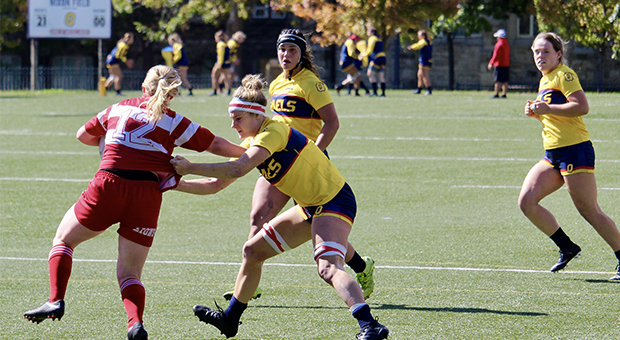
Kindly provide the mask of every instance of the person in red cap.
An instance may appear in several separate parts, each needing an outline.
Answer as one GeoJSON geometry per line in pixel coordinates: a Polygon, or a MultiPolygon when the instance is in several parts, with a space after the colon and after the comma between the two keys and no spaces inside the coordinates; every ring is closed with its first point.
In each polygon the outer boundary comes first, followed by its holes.
{"type": "Polygon", "coordinates": [[[502,88],[502,94],[501,98],[505,98],[508,90],[510,56],[510,48],[506,37],[506,33],[504,29],[499,29],[493,36],[497,38],[492,57],[488,64],[488,70],[494,70],[494,86],[495,94],[492,98],[500,98],[499,93],[502,88]]]}

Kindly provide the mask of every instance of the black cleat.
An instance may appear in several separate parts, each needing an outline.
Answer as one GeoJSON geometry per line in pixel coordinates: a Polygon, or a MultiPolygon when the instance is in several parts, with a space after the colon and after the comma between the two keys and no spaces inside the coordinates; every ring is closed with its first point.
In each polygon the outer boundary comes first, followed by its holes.
{"type": "Polygon", "coordinates": [[[148,340],[148,334],[146,330],[144,328],[142,323],[140,322],[136,322],[128,331],[127,336],[128,340],[148,340]]]}
{"type": "Polygon", "coordinates": [[[413,90],[413,94],[421,94],[421,88],[417,88],[416,90],[413,90]]]}
{"type": "Polygon", "coordinates": [[[60,321],[64,313],[64,300],[59,300],[53,303],[48,301],[41,306],[35,309],[28,311],[24,313],[24,318],[30,321],[38,324],[46,319],[50,318],[53,320],[57,319],[60,321]]]}
{"type": "Polygon", "coordinates": [[[197,305],[193,307],[194,314],[203,322],[212,325],[218,329],[224,335],[228,338],[233,337],[237,334],[239,325],[242,322],[236,323],[231,323],[226,316],[221,308],[216,304],[217,310],[214,310],[205,306],[197,305]]]}
{"type": "Polygon", "coordinates": [[[362,329],[361,332],[356,335],[356,339],[361,340],[372,340],[387,339],[389,334],[389,329],[385,326],[380,324],[375,320],[370,324],[362,329]]]}
{"type": "Polygon", "coordinates": [[[611,277],[610,280],[620,280],[620,263],[616,268],[617,272],[615,276],[611,277]]]}
{"type": "Polygon", "coordinates": [[[581,251],[581,249],[579,246],[575,245],[575,246],[576,247],[564,250],[559,250],[560,256],[557,262],[550,270],[552,272],[556,272],[565,268],[568,263],[573,259],[577,257],[581,251]]]}

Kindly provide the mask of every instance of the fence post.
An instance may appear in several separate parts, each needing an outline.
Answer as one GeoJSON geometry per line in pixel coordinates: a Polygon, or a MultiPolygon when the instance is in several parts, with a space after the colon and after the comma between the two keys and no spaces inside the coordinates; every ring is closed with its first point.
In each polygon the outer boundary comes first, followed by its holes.
{"type": "Polygon", "coordinates": [[[38,75],[38,39],[31,39],[30,50],[31,59],[30,86],[31,91],[37,91],[38,75]]]}

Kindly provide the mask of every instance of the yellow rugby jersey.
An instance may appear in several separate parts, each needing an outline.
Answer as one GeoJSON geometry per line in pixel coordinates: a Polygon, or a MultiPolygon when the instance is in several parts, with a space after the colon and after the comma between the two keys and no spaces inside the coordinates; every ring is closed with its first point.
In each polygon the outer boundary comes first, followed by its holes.
{"type": "Polygon", "coordinates": [[[270,109],[274,115],[273,119],[282,122],[292,127],[314,141],[318,138],[323,125],[323,121],[316,111],[333,102],[327,86],[312,72],[304,68],[290,80],[282,73],[269,85],[269,93],[271,97],[271,104],[270,109]]]}
{"type": "Polygon", "coordinates": [[[233,63],[237,61],[238,57],[237,55],[238,49],[239,48],[241,44],[236,41],[237,40],[231,39],[230,39],[227,44],[229,48],[230,52],[230,59],[231,63],[233,63]]]}
{"type": "Polygon", "coordinates": [[[230,65],[230,50],[226,42],[222,41],[219,41],[216,46],[217,58],[217,62],[221,65],[230,65]]]}
{"type": "MultiPolygon", "coordinates": [[[[544,149],[548,150],[577,144],[590,140],[589,134],[583,121],[582,116],[574,117],[567,117],[550,114],[539,115],[544,126],[542,134],[543,139],[544,149]]],[[[572,93],[582,90],[579,80],[574,71],[564,64],[561,64],[551,72],[540,79],[539,88],[537,99],[543,101],[548,104],[562,104],[568,102],[568,98],[572,93]]]]}
{"type": "Polygon", "coordinates": [[[241,145],[247,148],[251,146],[262,146],[270,152],[271,156],[261,164],[257,168],[265,178],[284,193],[291,197],[302,207],[322,205],[332,200],[344,186],[345,180],[335,166],[315,144],[304,135],[281,122],[266,118],[256,136],[243,141],[241,145]]]}

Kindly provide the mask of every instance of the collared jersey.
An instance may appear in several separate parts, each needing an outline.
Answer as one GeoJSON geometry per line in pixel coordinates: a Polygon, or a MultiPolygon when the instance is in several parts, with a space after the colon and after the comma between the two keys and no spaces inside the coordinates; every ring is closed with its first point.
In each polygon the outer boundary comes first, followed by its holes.
{"type": "Polygon", "coordinates": [[[359,50],[361,55],[363,55],[362,60],[362,67],[367,67],[369,63],[369,59],[368,55],[365,55],[365,53],[367,49],[367,41],[363,40],[360,40],[356,45],[357,49],[359,50]]]}
{"type": "Polygon", "coordinates": [[[354,40],[349,38],[345,42],[341,49],[340,62],[341,64],[345,63],[348,59],[353,59],[357,60],[360,54],[360,52],[357,48],[356,44],[354,40]]]}
{"type": "Polygon", "coordinates": [[[274,115],[273,119],[285,123],[314,141],[317,139],[323,126],[323,121],[316,111],[333,102],[327,86],[312,72],[305,68],[289,80],[282,72],[270,85],[268,90],[271,97],[271,110],[274,115]]]}
{"type": "Polygon", "coordinates": [[[120,62],[118,61],[126,62],[127,58],[127,53],[130,46],[130,45],[123,41],[117,43],[117,44],[113,49],[108,55],[106,58],[106,63],[109,65],[117,64],[120,62]]]}
{"type": "Polygon", "coordinates": [[[230,54],[230,59],[231,63],[233,63],[237,61],[238,57],[238,50],[241,44],[235,40],[234,39],[230,39],[227,44],[229,48],[230,54]]]}
{"type": "Polygon", "coordinates": [[[416,50],[420,50],[420,54],[418,59],[420,65],[427,66],[432,65],[432,42],[428,39],[421,39],[416,43],[410,46],[411,49],[416,50]]]}
{"type": "Polygon", "coordinates": [[[345,180],[335,166],[315,144],[301,133],[282,122],[276,121],[267,117],[262,124],[258,134],[243,141],[241,145],[247,148],[254,146],[259,146],[268,150],[271,156],[257,167],[263,177],[287,195],[291,197],[302,207],[322,205],[332,200],[344,186],[345,180]]]}
{"type": "Polygon", "coordinates": [[[216,46],[217,58],[217,63],[223,66],[229,66],[231,62],[230,59],[230,50],[226,42],[222,41],[219,41],[216,46]]]}
{"type": "MultiPolygon", "coordinates": [[[[550,114],[540,115],[543,126],[543,130],[542,134],[543,138],[544,149],[548,150],[573,145],[590,140],[589,134],[583,121],[582,116],[574,117],[567,117],[550,114]]],[[[561,64],[549,73],[541,78],[539,85],[539,89],[537,99],[543,101],[548,104],[563,104],[568,102],[568,97],[575,92],[582,90],[579,80],[574,71],[564,64],[561,64]]]]}
{"type": "Polygon", "coordinates": [[[174,50],[172,46],[165,46],[161,51],[162,56],[165,62],[166,66],[173,67],[174,65],[173,56],[174,50]]]}
{"type": "Polygon", "coordinates": [[[188,149],[200,152],[207,150],[215,137],[209,130],[191,121],[187,118],[169,109],[165,109],[162,118],[156,122],[150,122],[147,115],[146,104],[150,97],[145,95],[140,98],[136,98],[124,100],[105,109],[89,120],[85,125],[86,132],[94,136],[105,136],[105,147],[99,169],[117,169],[150,171],[157,172],[161,179],[177,174],[170,163],[174,148],[179,146],[188,149]]]}
{"type": "Polygon", "coordinates": [[[384,50],[383,43],[379,37],[375,35],[368,38],[366,51],[362,54],[362,58],[363,57],[369,56],[371,61],[381,57],[386,57],[384,50]]]}
{"type": "Polygon", "coordinates": [[[183,46],[181,43],[174,43],[172,47],[173,47],[173,59],[174,65],[175,67],[184,66],[188,66],[189,62],[183,46]]]}

